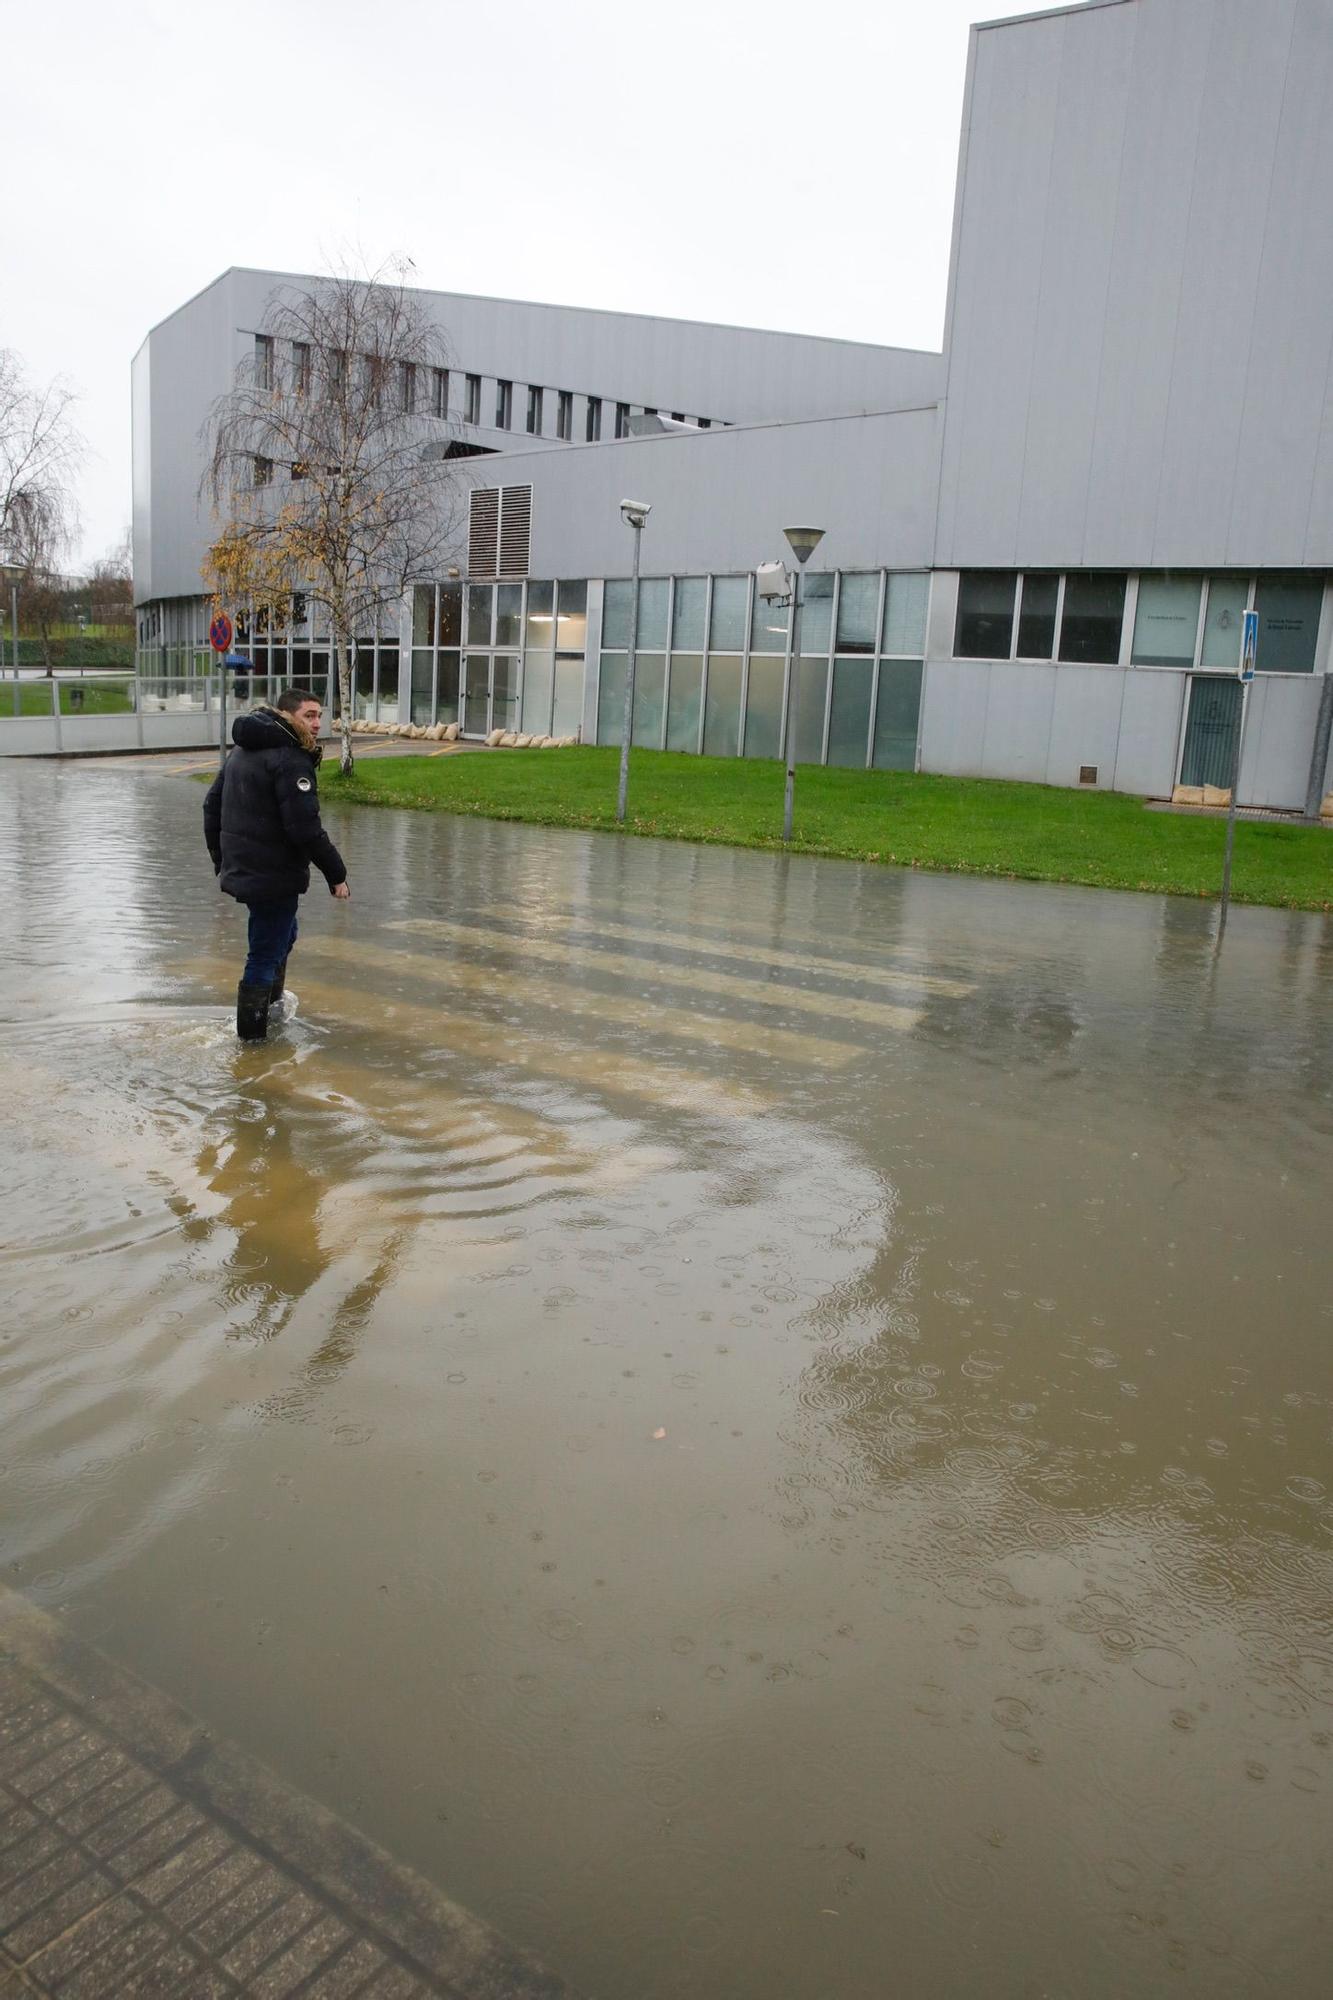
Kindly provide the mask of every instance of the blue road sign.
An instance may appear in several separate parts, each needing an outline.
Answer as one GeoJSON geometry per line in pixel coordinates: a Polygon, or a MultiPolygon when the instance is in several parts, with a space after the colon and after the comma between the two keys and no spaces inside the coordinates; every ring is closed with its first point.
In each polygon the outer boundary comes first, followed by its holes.
{"type": "Polygon", "coordinates": [[[1240,671],[1240,678],[1243,683],[1251,682],[1254,678],[1257,656],[1258,628],[1258,615],[1256,611],[1248,610],[1243,613],[1243,626],[1240,671]]]}

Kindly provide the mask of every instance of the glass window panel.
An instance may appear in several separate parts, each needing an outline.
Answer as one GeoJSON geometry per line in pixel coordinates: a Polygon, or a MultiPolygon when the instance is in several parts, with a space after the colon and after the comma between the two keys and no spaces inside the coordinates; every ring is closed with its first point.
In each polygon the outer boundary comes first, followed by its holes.
{"type": "Polygon", "coordinates": [[[497,655],[494,661],[492,727],[513,731],[517,728],[518,703],[518,680],[519,664],[517,656],[497,655]]]}
{"type": "Polygon", "coordinates": [[[832,573],[820,572],[800,577],[800,618],[798,636],[801,654],[828,654],[830,648],[834,578],[832,573]]]}
{"type": "Polygon", "coordinates": [[[704,753],[713,756],[736,756],[739,734],[742,661],[739,655],[725,656],[709,655],[705,712],[704,753]]]}
{"type": "Polygon", "coordinates": [[[1208,580],[1208,594],[1201,654],[1201,665],[1236,672],[1239,668],[1244,613],[1248,599],[1248,578],[1216,575],[1208,580]]]}
{"type": "Polygon", "coordinates": [[[839,652],[870,653],[875,652],[879,604],[879,577],[877,573],[844,573],[841,579],[837,623],[837,648],[839,652]]]}
{"type": "Polygon", "coordinates": [[[803,658],[800,664],[797,689],[796,756],[798,762],[821,763],[823,754],[823,733],[829,674],[828,662],[803,658]]]}
{"type": "Polygon", "coordinates": [[[411,711],[410,720],[414,723],[429,726],[435,719],[432,710],[433,655],[427,650],[413,650],[411,661],[411,711]]]}
{"type": "Polygon", "coordinates": [[[1005,572],[964,572],[960,575],[954,657],[1004,659],[1011,655],[1016,583],[1016,575],[1005,572]]]}
{"type": "Polygon", "coordinates": [[[1308,673],[1313,671],[1323,591],[1323,577],[1277,573],[1257,577],[1254,603],[1259,619],[1258,647],[1256,665],[1259,671],[1308,673]]]}
{"type": "Polygon", "coordinates": [[[429,646],[432,641],[432,629],[435,617],[434,586],[417,586],[413,594],[413,626],[412,637],[414,646],[429,646]]]}
{"type": "Polygon", "coordinates": [[[489,727],[489,691],[490,658],[484,654],[470,654],[465,657],[464,669],[462,729],[465,734],[472,736],[484,735],[489,727]]]}
{"type": "Polygon", "coordinates": [[[781,602],[769,601],[757,595],[754,604],[751,649],[753,653],[785,655],[790,606],[781,602]]]}
{"type": "Polygon", "coordinates": [[[584,682],[584,661],[582,656],[559,657],[556,662],[554,700],[551,733],[559,737],[580,735],[582,727],[584,682]]]}
{"type": "Polygon", "coordinates": [[[549,581],[529,581],[528,588],[525,643],[528,647],[543,651],[554,650],[554,584],[549,581]]]}
{"type": "Polygon", "coordinates": [[[632,742],[653,749],[661,748],[665,693],[665,656],[661,654],[637,654],[636,663],[632,742]]]}
{"type": "Polygon", "coordinates": [[[873,662],[862,658],[838,658],[834,664],[833,690],[830,714],[828,764],[852,768],[865,768],[870,728],[873,673],[873,662]]]}
{"type": "Polygon", "coordinates": [[[1191,666],[1194,660],[1201,586],[1199,577],[1142,575],[1139,581],[1131,659],[1134,665],[1191,666]]]}
{"type": "Polygon", "coordinates": [[[615,650],[629,648],[632,596],[632,580],[614,580],[606,582],[604,592],[603,633],[603,647],[615,650]]]}
{"type": "Polygon", "coordinates": [[[399,688],[399,661],[397,648],[385,648],[382,643],[379,654],[379,720],[393,722],[400,720],[398,708],[399,688]]]}
{"type": "Polygon", "coordinates": [[[1119,658],[1126,583],[1125,574],[1078,573],[1067,575],[1059,645],[1059,659],[1069,663],[1115,664],[1119,658]]]}
{"type": "Polygon", "coordinates": [[[919,661],[881,661],[872,762],[875,769],[911,771],[915,769],[923,664],[919,661]]]}
{"type": "Polygon", "coordinates": [[[675,654],[671,662],[667,726],[667,748],[674,751],[697,752],[702,681],[702,658],[698,655],[675,654]]]}
{"type": "Polygon", "coordinates": [[[440,653],[438,660],[438,687],[437,720],[442,723],[458,722],[459,716],[460,655],[455,651],[440,653]]]}
{"type": "Polygon", "coordinates": [[[491,638],[491,626],[493,591],[491,586],[469,586],[467,594],[467,638],[470,645],[489,645],[491,638]]]}
{"type": "Polygon", "coordinates": [[[560,651],[583,651],[586,645],[587,631],[587,583],[583,580],[561,580],[558,585],[558,615],[557,646],[560,651]]]}
{"type": "Polygon", "coordinates": [[[1024,659],[1049,660],[1053,657],[1059,580],[1057,575],[1027,574],[1022,581],[1017,646],[1017,656],[1024,659]]]}
{"type": "Polygon", "coordinates": [[[925,632],[930,580],[928,572],[889,573],[887,578],[882,637],[882,651],[887,654],[923,656],[925,647],[925,632]]]}
{"type": "Polygon", "coordinates": [[[701,650],[704,644],[704,624],[707,589],[707,579],[702,577],[678,577],[675,583],[672,644],[675,649],[701,650]]]}
{"type": "Polygon", "coordinates": [[[749,596],[749,577],[716,577],[713,582],[710,651],[745,651],[749,596]]]}
{"type": "Polygon", "coordinates": [[[603,653],[601,657],[598,696],[597,721],[597,743],[619,745],[622,741],[625,688],[627,672],[627,654],[611,654],[603,653]]]}
{"type": "MultiPolygon", "coordinates": [[[[358,650],[355,667],[353,713],[358,717],[365,717],[371,713],[374,679],[374,667],[373,654],[368,650],[358,650]]],[[[257,671],[265,671],[267,666],[266,650],[256,647],[252,649],[252,657],[257,671]]]]}
{"type": "MultiPolygon", "coordinates": [[[[777,758],[780,754],[782,719],[782,701],[785,661],[780,657],[752,657],[747,692],[744,755],[755,758],[777,758]]],[[[756,605],[757,626],[762,607],[756,605]]]]}
{"type": "Polygon", "coordinates": [[[439,587],[438,629],[436,640],[437,645],[455,648],[462,645],[462,585],[457,583],[447,583],[439,587]]]}
{"type": "Polygon", "coordinates": [[[496,598],[495,646],[503,648],[517,648],[520,643],[520,624],[522,609],[522,586],[518,584],[503,584],[497,587],[496,598]]]}
{"type": "Polygon", "coordinates": [[[639,613],[637,649],[665,649],[667,642],[667,623],[669,592],[669,580],[665,578],[645,578],[640,580],[639,613]]]}
{"type": "Polygon", "coordinates": [[[524,666],[521,727],[525,733],[550,734],[554,676],[554,655],[550,653],[538,653],[528,650],[525,655],[524,666]]]}

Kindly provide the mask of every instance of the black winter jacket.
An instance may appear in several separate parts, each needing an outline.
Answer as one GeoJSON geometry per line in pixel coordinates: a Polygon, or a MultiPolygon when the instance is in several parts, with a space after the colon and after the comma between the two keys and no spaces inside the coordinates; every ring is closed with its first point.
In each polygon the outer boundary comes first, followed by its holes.
{"type": "Polygon", "coordinates": [[[205,839],[223,891],[244,903],[277,900],[307,891],[312,863],[323,873],[331,890],[346,879],[347,872],[340,855],[321,824],[315,775],[320,752],[307,750],[295,727],[278,711],[263,707],[235,721],[232,732],[235,747],[204,800],[205,839]]]}

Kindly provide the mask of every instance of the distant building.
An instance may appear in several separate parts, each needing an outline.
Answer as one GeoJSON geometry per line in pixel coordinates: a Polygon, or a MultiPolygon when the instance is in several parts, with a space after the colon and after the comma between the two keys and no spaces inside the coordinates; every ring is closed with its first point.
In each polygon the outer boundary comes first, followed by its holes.
{"type": "MultiPolygon", "coordinates": [[[[1092,0],[1089,4],[972,29],[943,354],[531,304],[429,293],[459,363],[439,390],[476,488],[460,576],[420,592],[362,659],[357,710],[386,717],[618,738],[629,625],[630,537],[617,508],[626,493],[653,503],[644,538],[636,740],[685,752],[776,757],[783,749],[785,614],[755,598],[754,565],[785,554],[782,525],[813,520],[826,528],[803,603],[796,729],[801,757],[835,764],[976,774],[1167,795],[1176,782],[1229,781],[1242,611],[1259,611],[1259,657],[1239,796],[1256,805],[1300,805],[1333,627],[1333,11],[1329,0],[1221,7],[1212,0],[1092,0]]],[[[133,363],[135,578],[142,668],[184,672],[205,642],[199,573],[209,528],[197,501],[201,422],[263,326],[266,301],[290,277],[232,269],[151,332],[133,363]]],[[[257,667],[305,678],[327,671],[327,635],[300,623],[254,647],[257,667]]]]}

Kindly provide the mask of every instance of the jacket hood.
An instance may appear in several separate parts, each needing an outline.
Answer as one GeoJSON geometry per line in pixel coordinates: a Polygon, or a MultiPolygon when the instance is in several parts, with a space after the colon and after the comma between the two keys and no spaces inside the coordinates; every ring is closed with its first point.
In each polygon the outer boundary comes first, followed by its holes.
{"type": "Polygon", "coordinates": [[[272,708],[261,706],[235,720],[232,729],[232,739],[238,748],[250,751],[270,749],[302,749],[318,764],[322,753],[318,745],[311,751],[297,729],[287,717],[272,708]]]}

